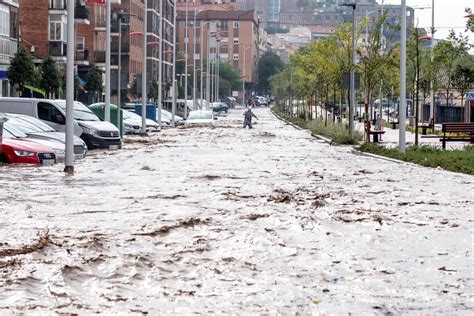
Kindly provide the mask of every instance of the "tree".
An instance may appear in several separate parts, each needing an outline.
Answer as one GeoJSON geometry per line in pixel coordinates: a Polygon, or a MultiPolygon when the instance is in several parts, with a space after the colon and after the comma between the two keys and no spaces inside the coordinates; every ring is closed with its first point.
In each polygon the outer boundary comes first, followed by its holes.
{"type": "Polygon", "coordinates": [[[467,55],[470,47],[467,37],[460,36],[456,36],[455,32],[452,29],[447,39],[439,42],[434,48],[434,62],[439,65],[439,76],[442,77],[442,85],[446,92],[446,108],[444,121],[447,121],[447,117],[448,113],[447,108],[449,105],[450,92],[453,84],[454,73],[457,60],[462,57],[467,55]]]}
{"type": "Polygon", "coordinates": [[[465,11],[466,14],[469,15],[468,19],[466,23],[466,32],[469,31],[474,33],[474,16],[471,16],[473,13],[471,8],[466,8],[465,11]]]}
{"type": "Polygon", "coordinates": [[[467,55],[457,60],[453,74],[452,83],[453,87],[461,94],[461,106],[464,106],[464,94],[468,92],[471,87],[474,83],[474,56],[467,55]]]}
{"type": "Polygon", "coordinates": [[[283,69],[283,63],[280,57],[275,53],[271,51],[268,51],[263,54],[259,60],[257,71],[258,73],[258,88],[260,92],[267,95],[270,89],[270,85],[269,78],[283,69]]]}
{"type": "Polygon", "coordinates": [[[52,93],[57,94],[59,89],[60,83],[60,77],[58,68],[55,62],[52,58],[48,56],[43,61],[41,66],[42,78],[40,85],[41,88],[45,90],[48,95],[52,93]]]}
{"type": "Polygon", "coordinates": [[[33,84],[36,78],[35,67],[31,54],[26,51],[25,49],[20,47],[20,48],[11,61],[11,63],[8,69],[8,76],[11,83],[15,85],[16,89],[21,92],[26,84],[33,84]]]}
{"type": "Polygon", "coordinates": [[[219,96],[227,95],[229,94],[229,90],[233,91],[240,90],[242,83],[240,79],[240,73],[239,69],[228,63],[219,63],[219,96]]]}
{"type": "Polygon", "coordinates": [[[358,49],[358,53],[360,58],[359,68],[362,74],[362,80],[365,90],[365,114],[366,112],[365,128],[366,142],[370,142],[370,122],[368,114],[369,110],[369,106],[371,103],[371,95],[375,87],[380,80],[384,68],[389,66],[394,63],[394,46],[384,48],[384,43],[382,39],[381,26],[385,24],[387,13],[385,12],[375,23],[375,24],[369,33],[366,45],[358,49]]]}
{"type": "Polygon", "coordinates": [[[96,93],[101,93],[103,87],[102,74],[101,72],[94,64],[89,70],[86,75],[86,82],[85,87],[84,87],[87,92],[95,94],[96,93]]]}

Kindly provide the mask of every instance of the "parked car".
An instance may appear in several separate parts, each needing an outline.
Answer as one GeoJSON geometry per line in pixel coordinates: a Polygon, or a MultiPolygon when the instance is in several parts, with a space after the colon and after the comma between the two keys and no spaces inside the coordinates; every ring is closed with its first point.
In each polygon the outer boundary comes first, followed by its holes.
{"type": "Polygon", "coordinates": [[[52,148],[29,140],[25,138],[16,138],[4,130],[1,146],[2,148],[0,160],[7,163],[19,163],[34,164],[51,165],[56,163],[56,156],[52,148]]]}
{"type": "Polygon", "coordinates": [[[4,123],[3,130],[3,138],[9,138],[26,139],[32,142],[40,144],[52,149],[55,154],[57,160],[63,161],[65,157],[65,147],[64,143],[61,143],[57,141],[37,138],[29,138],[27,134],[24,133],[14,125],[10,119],[4,123]]]}
{"type": "MultiPolygon", "coordinates": [[[[172,119],[168,118],[167,111],[162,109],[161,112],[161,123],[166,125],[167,126],[171,125],[171,120],[172,119]]],[[[159,110],[157,107],[156,112],[157,121],[159,121],[159,110]]]]}
{"type": "Polygon", "coordinates": [[[226,103],[222,102],[214,102],[210,104],[213,111],[214,112],[223,112],[227,113],[228,111],[228,105],[226,103]]]}
{"type": "MultiPolygon", "coordinates": [[[[121,140],[119,130],[111,123],[102,121],[89,109],[80,102],[74,101],[74,134],[81,137],[87,145],[89,149],[98,147],[114,149],[121,147],[121,140]]],[[[56,130],[56,131],[65,132],[65,118],[66,100],[60,100],[37,99],[27,98],[9,98],[0,98],[0,112],[22,114],[32,116],[41,120],[56,130]]]]}
{"type": "MultiPolygon", "coordinates": [[[[125,110],[124,109],[123,114],[124,134],[137,134],[141,132],[142,126],[142,116],[130,111],[125,110]]],[[[159,130],[159,124],[156,122],[150,119],[146,119],[146,131],[149,132],[155,131],[159,130]]]]}
{"type": "MultiPolygon", "coordinates": [[[[40,120],[30,116],[17,114],[5,114],[5,116],[9,118],[8,122],[14,125],[17,129],[25,134],[30,138],[35,139],[43,139],[51,141],[59,142],[65,145],[66,141],[66,137],[65,133],[55,131],[55,130],[45,123],[40,120]]],[[[81,138],[74,136],[74,153],[76,159],[84,158],[87,153],[87,146],[81,138]]]]}
{"type": "Polygon", "coordinates": [[[190,112],[186,121],[186,125],[194,125],[209,124],[213,125],[215,119],[212,111],[208,110],[195,110],[197,111],[192,111],[190,112]]]}
{"type": "MultiPolygon", "coordinates": [[[[191,105],[186,103],[185,100],[179,99],[177,100],[176,101],[176,105],[175,114],[184,117],[185,111],[185,107],[188,107],[187,111],[188,113],[192,111],[193,109],[191,105]]],[[[162,109],[167,111],[170,112],[172,111],[172,107],[173,101],[171,100],[164,100],[162,103],[162,109]]]]}
{"type": "MultiPolygon", "coordinates": [[[[172,113],[166,110],[161,110],[161,114],[164,118],[165,116],[168,121],[169,119],[170,125],[172,120],[173,115],[172,113]]],[[[184,119],[180,116],[175,114],[174,119],[178,125],[180,124],[184,124],[184,119]]]]}

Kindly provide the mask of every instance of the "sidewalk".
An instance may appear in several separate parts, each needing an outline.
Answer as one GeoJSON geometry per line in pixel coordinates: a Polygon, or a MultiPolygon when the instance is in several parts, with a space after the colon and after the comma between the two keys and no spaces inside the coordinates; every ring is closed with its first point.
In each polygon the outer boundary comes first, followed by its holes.
{"type": "MultiPolygon", "coordinates": [[[[385,134],[381,138],[382,140],[379,139],[379,143],[387,147],[398,147],[399,135],[399,128],[395,129],[384,127],[385,134]]],[[[439,148],[441,148],[442,144],[439,137],[433,138],[422,138],[421,132],[418,139],[419,145],[427,145],[439,148]]],[[[446,149],[461,149],[469,144],[469,142],[446,142],[446,149]]],[[[415,142],[415,133],[410,132],[406,131],[406,145],[413,145],[415,142]]],[[[364,129],[364,124],[356,121],[355,124],[355,130],[361,132],[363,135],[364,129]]],[[[435,136],[427,134],[429,136],[435,136]]],[[[372,136],[371,139],[372,142],[372,136]]]]}

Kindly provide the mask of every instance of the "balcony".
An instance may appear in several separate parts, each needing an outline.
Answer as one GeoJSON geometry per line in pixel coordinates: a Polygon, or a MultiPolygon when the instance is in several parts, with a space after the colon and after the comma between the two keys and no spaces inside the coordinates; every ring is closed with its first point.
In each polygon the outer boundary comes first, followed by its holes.
{"type": "MultiPolygon", "coordinates": [[[[105,66],[105,55],[106,55],[105,51],[95,51],[94,54],[94,63],[99,65],[100,66],[105,66]]],[[[111,53],[111,68],[116,69],[118,64],[118,56],[116,55],[112,55],[111,53]]]]}
{"type": "Polygon", "coordinates": [[[89,17],[89,11],[86,5],[76,5],[75,10],[74,19],[75,17],[75,23],[88,25],[90,24],[89,17]]]}
{"type": "Polygon", "coordinates": [[[66,58],[67,50],[67,44],[63,42],[56,42],[50,41],[48,44],[48,54],[52,57],[62,57],[66,58]]]}
{"type": "Polygon", "coordinates": [[[65,0],[49,0],[49,7],[48,5],[49,10],[53,10],[66,11],[67,9],[67,1],[65,0]]]}
{"type": "MultiPolygon", "coordinates": [[[[111,46],[111,53],[114,54],[118,54],[119,50],[119,48],[118,41],[112,41],[111,46]]],[[[121,48],[121,52],[123,54],[121,55],[128,54],[130,50],[130,47],[129,43],[126,43],[122,42],[121,48]]]]}
{"type": "Polygon", "coordinates": [[[76,51],[75,58],[75,64],[78,65],[89,65],[89,51],[87,48],[82,51],[76,51]]]}
{"type": "Polygon", "coordinates": [[[16,39],[0,35],[0,61],[3,60],[9,61],[12,57],[13,58],[17,51],[18,46],[18,42],[16,39]]]}

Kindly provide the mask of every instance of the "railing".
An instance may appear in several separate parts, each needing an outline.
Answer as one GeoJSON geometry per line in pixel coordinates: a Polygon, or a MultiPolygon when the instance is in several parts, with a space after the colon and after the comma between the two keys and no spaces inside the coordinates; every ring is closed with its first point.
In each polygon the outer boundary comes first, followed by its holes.
{"type": "Polygon", "coordinates": [[[83,50],[85,51],[76,51],[76,54],[75,59],[77,61],[88,61],[89,55],[89,50],[87,48],[83,50]]]}
{"type": "MultiPolygon", "coordinates": [[[[118,41],[113,41],[111,44],[111,52],[117,54],[119,53],[119,48],[118,41]]],[[[123,42],[122,41],[121,50],[122,55],[129,52],[130,48],[130,47],[129,43],[125,43],[123,42]]]]}
{"type": "Polygon", "coordinates": [[[67,50],[67,44],[62,42],[49,42],[48,45],[48,54],[52,56],[66,56],[67,50]]]}
{"type": "Polygon", "coordinates": [[[65,0],[49,0],[49,9],[52,10],[67,10],[67,1],[65,0]]]}
{"type": "Polygon", "coordinates": [[[9,37],[4,36],[0,36],[0,59],[3,59],[8,60],[14,56],[17,52],[18,45],[18,41],[9,37]]]}
{"type": "Polygon", "coordinates": [[[79,19],[88,20],[89,18],[89,11],[87,7],[82,5],[80,6],[76,6],[75,9],[75,13],[74,15],[75,19],[79,19]]]}

